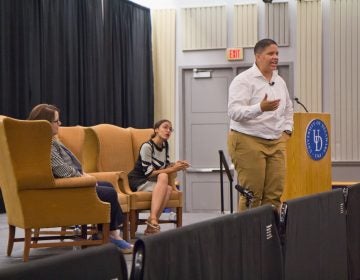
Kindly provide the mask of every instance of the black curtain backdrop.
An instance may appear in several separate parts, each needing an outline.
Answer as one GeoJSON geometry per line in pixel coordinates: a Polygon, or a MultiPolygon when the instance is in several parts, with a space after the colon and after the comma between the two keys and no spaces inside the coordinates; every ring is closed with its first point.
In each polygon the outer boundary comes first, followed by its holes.
{"type": "Polygon", "coordinates": [[[105,7],[111,7],[111,12],[105,11],[104,15],[119,19],[115,30],[106,28],[110,19],[103,19],[102,0],[0,0],[0,114],[22,119],[26,118],[32,107],[39,103],[49,103],[57,105],[61,110],[61,119],[64,125],[74,125],[78,124],[87,126],[105,122],[123,126],[148,127],[153,125],[153,82],[152,73],[150,11],[142,7],[127,1],[121,1],[117,4],[105,2],[105,7]],[[134,50],[141,52],[140,56],[134,50]]]}
{"type": "Polygon", "coordinates": [[[105,74],[103,70],[103,38],[101,0],[43,0],[41,6],[41,89],[43,100],[49,103],[55,104],[61,108],[61,119],[66,124],[73,124],[91,125],[103,120],[104,110],[100,95],[103,91],[105,74]]]}
{"type": "Polygon", "coordinates": [[[37,0],[24,1],[20,0],[6,1],[0,1],[0,114],[22,118],[26,117],[31,104],[32,97],[38,101],[40,96],[40,85],[39,64],[40,60],[39,53],[39,18],[40,2],[37,0]],[[37,92],[32,92],[31,84],[37,92]]]}
{"type": "Polygon", "coordinates": [[[141,128],[152,127],[154,114],[153,113],[154,104],[152,60],[151,49],[151,25],[150,10],[128,1],[120,0],[104,0],[104,19],[106,59],[108,73],[106,80],[106,102],[110,105],[106,108],[112,113],[107,115],[115,119],[106,121],[127,124],[124,126],[132,126],[141,128]]]}

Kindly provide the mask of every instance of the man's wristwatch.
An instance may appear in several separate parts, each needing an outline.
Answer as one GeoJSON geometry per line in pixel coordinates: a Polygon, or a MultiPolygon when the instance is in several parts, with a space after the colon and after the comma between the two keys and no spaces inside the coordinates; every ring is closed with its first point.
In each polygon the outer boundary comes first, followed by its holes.
{"type": "Polygon", "coordinates": [[[285,133],[290,136],[292,135],[292,131],[288,130],[284,130],[284,134],[285,133]]]}

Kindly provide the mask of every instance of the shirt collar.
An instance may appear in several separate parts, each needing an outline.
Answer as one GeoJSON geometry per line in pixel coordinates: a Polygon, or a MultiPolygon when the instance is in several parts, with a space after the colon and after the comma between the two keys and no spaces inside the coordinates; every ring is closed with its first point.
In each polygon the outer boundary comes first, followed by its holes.
{"type": "MultiPolygon", "coordinates": [[[[254,78],[257,77],[263,77],[265,80],[265,78],[257,66],[255,62],[254,63],[251,69],[252,69],[252,74],[254,78]]],[[[274,81],[278,75],[278,70],[274,70],[273,73],[271,80],[272,81],[274,81]]]]}

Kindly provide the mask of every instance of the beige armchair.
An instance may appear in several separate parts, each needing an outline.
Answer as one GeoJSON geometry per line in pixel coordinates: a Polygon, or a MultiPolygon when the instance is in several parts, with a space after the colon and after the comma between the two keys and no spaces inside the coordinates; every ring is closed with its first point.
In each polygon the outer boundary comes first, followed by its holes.
{"type": "Polygon", "coordinates": [[[81,162],[85,172],[95,177],[99,181],[106,181],[112,184],[118,195],[118,200],[124,214],[123,233],[123,238],[128,241],[129,239],[130,196],[121,191],[118,184],[120,175],[119,172],[97,172],[97,166],[99,151],[99,142],[95,133],[92,129],[80,126],[73,126],[69,127],[59,127],[58,136],[61,142],[74,153],[74,154],[81,162]]]}
{"type": "Polygon", "coordinates": [[[96,193],[95,186],[96,182],[95,178],[85,177],[54,179],[51,168],[50,156],[52,133],[50,124],[46,121],[23,121],[10,118],[0,115],[0,183],[4,199],[9,227],[9,235],[7,255],[11,255],[14,242],[24,242],[23,258],[26,262],[29,258],[30,248],[70,246],[83,246],[103,244],[109,242],[110,204],[100,201],[96,193]],[[35,229],[46,228],[69,227],[75,225],[83,225],[80,240],[74,240],[74,236],[53,235],[49,236],[38,236],[35,229]],[[103,224],[103,240],[87,240],[86,224],[103,224]],[[25,238],[15,238],[16,226],[25,230],[25,238]],[[46,240],[58,240],[58,242],[50,242],[46,240]]]}
{"type": "MultiPolygon", "coordinates": [[[[130,237],[134,239],[137,225],[145,223],[146,219],[139,219],[139,212],[143,210],[149,210],[151,207],[151,202],[152,192],[133,192],[130,188],[127,175],[133,168],[137,159],[142,142],[143,143],[150,139],[153,129],[148,129],[122,128],[114,125],[106,124],[101,124],[92,127],[98,137],[100,146],[97,171],[119,171],[120,178],[119,183],[120,190],[130,196],[130,237]]],[[[171,177],[170,183],[173,187],[173,191],[166,207],[171,208],[176,208],[176,220],[160,220],[159,223],[175,223],[177,227],[182,226],[182,217],[183,193],[177,190],[175,183],[175,173],[171,177]]]]}

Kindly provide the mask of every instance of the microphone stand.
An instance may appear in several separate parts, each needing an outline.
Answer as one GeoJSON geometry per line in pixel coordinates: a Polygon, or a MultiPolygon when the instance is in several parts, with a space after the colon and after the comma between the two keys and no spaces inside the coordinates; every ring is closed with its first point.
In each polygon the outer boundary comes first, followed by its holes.
{"type": "Polygon", "coordinates": [[[245,204],[248,209],[252,208],[252,204],[254,199],[254,195],[253,192],[247,189],[242,187],[238,184],[236,186],[235,184],[235,189],[240,192],[241,195],[245,197],[246,201],[245,204]]]}
{"type": "Polygon", "coordinates": [[[248,209],[251,209],[252,208],[253,198],[254,197],[245,196],[246,200],[246,203],[245,204],[248,209]]]}
{"type": "Polygon", "coordinates": [[[308,111],[304,104],[301,103],[297,97],[294,98],[294,99],[296,102],[297,103],[302,106],[307,113],[308,113],[308,111]]]}
{"type": "Polygon", "coordinates": [[[228,165],[224,154],[222,150],[219,150],[220,162],[220,177],[221,205],[221,213],[224,214],[224,192],[223,187],[224,189],[223,174],[223,166],[224,168],[229,181],[230,187],[230,213],[233,213],[233,193],[232,188],[233,178],[228,165]]]}

